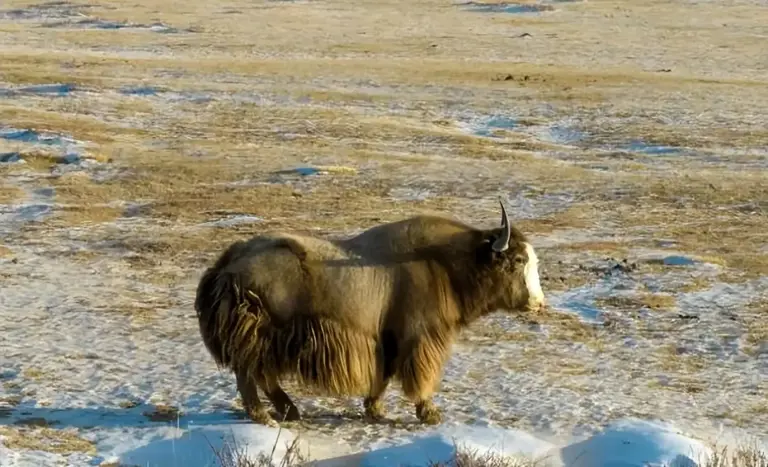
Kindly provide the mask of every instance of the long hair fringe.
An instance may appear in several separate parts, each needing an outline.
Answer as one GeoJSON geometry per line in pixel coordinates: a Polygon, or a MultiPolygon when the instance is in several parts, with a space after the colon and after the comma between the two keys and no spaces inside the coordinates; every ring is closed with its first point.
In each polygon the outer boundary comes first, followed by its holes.
{"type": "Polygon", "coordinates": [[[330,318],[318,316],[296,315],[286,323],[274,322],[259,296],[251,291],[243,289],[239,274],[230,272],[221,273],[210,268],[203,276],[198,287],[195,305],[203,341],[219,367],[227,367],[237,372],[246,371],[255,377],[279,380],[292,375],[301,385],[314,387],[330,395],[366,395],[376,374],[376,339],[357,330],[348,328],[330,318]]]}

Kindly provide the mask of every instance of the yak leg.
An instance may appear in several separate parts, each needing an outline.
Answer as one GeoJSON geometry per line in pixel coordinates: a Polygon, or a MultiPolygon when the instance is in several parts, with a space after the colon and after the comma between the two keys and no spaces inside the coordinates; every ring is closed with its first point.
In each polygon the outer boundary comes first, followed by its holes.
{"type": "Polygon", "coordinates": [[[250,419],[254,422],[274,427],[278,426],[274,419],[270,416],[260,399],[257,392],[257,386],[252,379],[248,377],[247,371],[238,371],[236,375],[238,391],[239,391],[243,400],[243,406],[250,419]]]}
{"type": "Polygon", "coordinates": [[[259,385],[265,393],[274,406],[276,411],[282,416],[284,421],[297,421],[301,419],[299,410],[287,394],[281,387],[275,378],[261,377],[258,382],[259,385]]]}
{"type": "Polygon", "coordinates": [[[365,411],[365,416],[370,419],[375,421],[380,420],[385,417],[385,410],[381,398],[385,392],[389,383],[390,377],[386,376],[375,383],[372,388],[368,396],[364,399],[363,403],[365,411]]]}
{"type": "Polygon", "coordinates": [[[442,419],[440,411],[431,399],[441,378],[445,351],[443,347],[428,339],[421,339],[416,344],[410,354],[405,356],[400,369],[403,389],[406,396],[414,403],[417,416],[422,423],[433,425],[441,423],[442,419]]]}
{"type": "Polygon", "coordinates": [[[363,402],[366,418],[376,421],[385,417],[385,410],[381,398],[385,393],[390,381],[396,370],[397,350],[397,341],[394,335],[391,331],[385,331],[382,335],[381,344],[377,350],[377,366],[381,372],[376,380],[373,384],[368,395],[363,402]]]}

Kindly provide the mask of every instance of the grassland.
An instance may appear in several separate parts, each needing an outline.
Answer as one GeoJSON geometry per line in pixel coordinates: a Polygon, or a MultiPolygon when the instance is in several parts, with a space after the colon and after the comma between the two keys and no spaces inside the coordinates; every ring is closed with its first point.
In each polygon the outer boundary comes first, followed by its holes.
{"type": "MultiPolygon", "coordinates": [[[[477,13],[447,1],[230,1],[224,2],[142,0],[80,3],[7,0],[0,7],[0,154],[17,152],[24,163],[0,163],[0,266],[3,270],[3,332],[13,341],[8,351],[11,370],[0,395],[23,398],[18,407],[36,408],[41,400],[66,409],[79,391],[98,391],[97,402],[109,408],[127,392],[141,401],[155,396],[168,406],[196,402],[202,412],[236,395],[227,375],[217,374],[190,321],[191,302],[201,269],[231,241],[265,230],[284,229],[338,236],[417,213],[441,211],[484,226],[498,222],[498,195],[509,198],[514,222],[530,235],[541,256],[544,286],[556,309],[539,317],[490,317],[468,332],[445,374],[441,403],[456,421],[484,418],[500,425],[561,433],[590,428],[622,415],[665,416],[707,436],[721,426],[759,434],[768,432],[768,411],[753,409],[768,398],[767,295],[768,271],[768,63],[765,48],[768,9],[757,1],[679,2],[668,0],[552,2],[552,9],[533,14],[477,13]],[[101,362],[96,370],[58,365],[85,351],[101,362]],[[290,172],[297,167],[331,167],[326,172],[305,176],[290,172]],[[482,395],[471,399],[466,392],[482,386],[482,395]],[[667,257],[684,257],[683,265],[664,262],[667,257]],[[500,116],[509,123],[492,128],[500,116]],[[72,340],[83,332],[88,343],[72,340]]],[[[368,428],[353,417],[341,432],[337,414],[357,410],[358,401],[304,400],[312,417],[301,426],[361,446],[402,426],[368,428]]],[[[394,389],[388,399],[396,417],[412,417],[394,389]]],[[[35,443],[51,433],[39,430],[35,443]]]]}

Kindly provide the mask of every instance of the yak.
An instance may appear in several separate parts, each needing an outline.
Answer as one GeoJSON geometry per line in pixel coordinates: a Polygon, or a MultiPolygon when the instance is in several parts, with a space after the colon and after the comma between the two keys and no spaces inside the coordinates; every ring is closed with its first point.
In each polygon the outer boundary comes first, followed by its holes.
{"type": "Polygon", "coordinates": [[[300,411],[279,384],[286,378],[294,377],[297,383],[330,396],[356,396],[362,398],[366,420],[380,420],[386,415],[381,398],[391,380],[399,381],[404,394],[410,399],[421,424],[439,424],[442,419],[441,411],[433,402],[453,342],[462,328],[494,310],[536,311],[546,304],[539,281],[537,253],[524,235],[511,224],[502,200],[500,228],[480,229],[440,215],[421,215],[394,222],[378,225],[349,238],[333,239],[281,232],[266,233],[232,243],[202,275],[196,292],[195,307],[202,339],[218,368],[233,371],[245,411],[254,423],[278,426],[261,401],[256,389],[261,388],[283,421],[301,420],[300,411]]]}

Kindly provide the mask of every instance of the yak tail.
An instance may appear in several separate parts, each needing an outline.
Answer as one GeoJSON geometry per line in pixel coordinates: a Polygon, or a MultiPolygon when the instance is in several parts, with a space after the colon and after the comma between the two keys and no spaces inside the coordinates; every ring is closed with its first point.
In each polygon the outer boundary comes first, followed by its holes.
{"type": "Polygon", "coordinates": [[[199,283],[196,294],[195,307],[198,319],[200,332],[206,347],[213,357],[219,368],[228,367],[234,370],[237,365],[242,348],[247,348],[250,340],[257,337],[259,329],[269,322],[269,316],[257,296],[243,288],[240,275],[236,273],[224,272],[212,268],[206,271],[199,283]]]}

